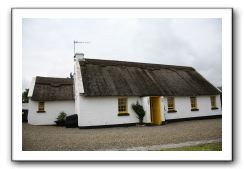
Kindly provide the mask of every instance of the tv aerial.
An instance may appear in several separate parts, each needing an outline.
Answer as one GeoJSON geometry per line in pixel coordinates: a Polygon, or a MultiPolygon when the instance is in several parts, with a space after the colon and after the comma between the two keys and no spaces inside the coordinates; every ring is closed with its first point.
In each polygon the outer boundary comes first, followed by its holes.
{"type": "Polygon", "coordinates": [[[75,41],[74,39],[73,44],[74,42],[74,56],[76,53],[76,45],[79,44],[87,44],[91,42],[87,41],[75,41]]]}

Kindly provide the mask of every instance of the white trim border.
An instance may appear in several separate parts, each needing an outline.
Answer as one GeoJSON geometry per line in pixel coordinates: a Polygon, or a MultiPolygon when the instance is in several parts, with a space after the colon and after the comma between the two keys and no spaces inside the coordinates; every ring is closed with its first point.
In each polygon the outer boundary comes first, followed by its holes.
{"type": "Polygon", "coordinates": [[[232,9],[160,9],[155,9],[12,9],[12,91],[12,160],[17,161],[92,161],[90,160],[99,161],[165,161],[227,161],[232,160],[232,9]],[[222,18],[222,72],[223,76],[222,87],[223,95],[222,106],[222,151],[217,152],[217,151],[176,152],[154,151],[108,151],[110,152],[104,151],[22,151],[22,128],[21,111],[22,105],[21,101],[22,85],[22,18],[222,18]]]}

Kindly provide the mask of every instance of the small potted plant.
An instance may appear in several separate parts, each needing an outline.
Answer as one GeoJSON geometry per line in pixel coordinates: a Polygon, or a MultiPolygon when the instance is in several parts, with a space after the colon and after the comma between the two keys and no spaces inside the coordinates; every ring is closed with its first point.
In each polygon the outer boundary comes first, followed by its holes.
{"type": "Polygon", "coordinates": [[[65,126],[66,113],[64,112],[60,112],[59,116],[58,116],[56,121],[55,122],[57,126],[65,126]]]}
{"type": "Polygon", "coordinates": [[[138,119],[139,119],[139,124],[142,125],[143,125],[143,119],[145,115],[145,111],[142,105],[141,105],[137,102],[136,104],[132,104],[132,108],[136,114],[138,119]]]}

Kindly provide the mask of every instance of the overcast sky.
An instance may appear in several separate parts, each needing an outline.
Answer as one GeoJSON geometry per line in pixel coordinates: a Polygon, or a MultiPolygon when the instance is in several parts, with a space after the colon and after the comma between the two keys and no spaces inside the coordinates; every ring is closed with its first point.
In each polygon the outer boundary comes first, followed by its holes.
{"type": "Polygon", "coordinates": [[[61,77],[69,77],[70,72],[73,72],[73,55],[74,57],[73,44],[73,40],[84,41],[90,41],[90,43],[82,46],[77,46],[77,52],[81,52],[85,53],[85,58],[90,58],[116,60],[139,62],[176,65],[192,66],[215,86],[222,86],[222,24],[221,19],[214,19],[23,19],[23,71],[22,88],[29,88],[32,77],[38,76],[61,77]]]}

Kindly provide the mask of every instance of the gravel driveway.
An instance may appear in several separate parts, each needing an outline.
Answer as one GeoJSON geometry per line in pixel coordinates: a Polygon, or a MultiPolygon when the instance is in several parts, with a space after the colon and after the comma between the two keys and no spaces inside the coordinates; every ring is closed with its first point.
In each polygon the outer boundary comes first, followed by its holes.
{"type": "Polygon", "coordinates": [[[208,119],[206,120],[199,120],[180,122],[167,124],[166,126],[122,127],[113,128],[91,129],[86,129],[70,128],[51,126],[35,126],[23,123],[23,130],[22,135],[23,147],[22,147],[24,151],[59,151],[57,150],[65,151],[74,150],[78,151],[87,150],[95,150],[118,149],[125,149],[135,147],[139,147],[156,145],[167,144],[180,143],[190,141],[208,140],[217,139],[222,137],[222,119],[208,119]]]}

